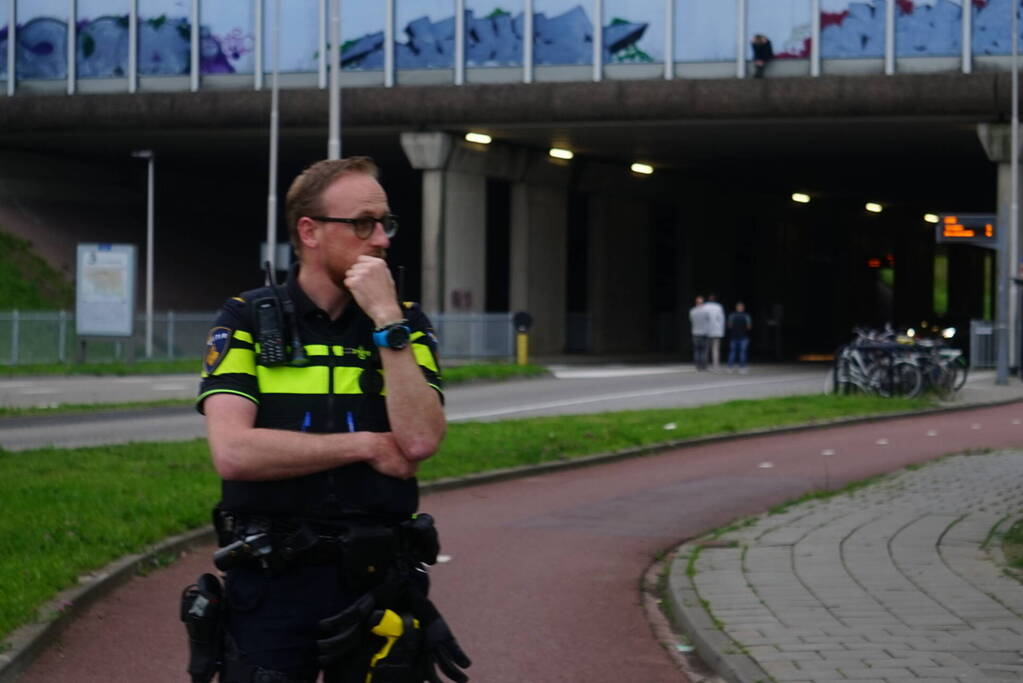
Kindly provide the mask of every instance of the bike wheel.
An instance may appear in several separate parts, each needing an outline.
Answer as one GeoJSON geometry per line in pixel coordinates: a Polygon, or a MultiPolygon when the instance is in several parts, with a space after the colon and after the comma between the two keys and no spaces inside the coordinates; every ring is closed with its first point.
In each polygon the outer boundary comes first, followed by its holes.
{"type": "Polygon", "coordinates": [[[966,384],[968,373],[968,365],[964,356],[958,356],[950,361],[947,367],[953,374],[953,378],[951,384],[953,392],[957,392],[966,384]]]}
{"type": "Polygon", "coordinates": [[[918,366],[909,362],[901,361],[890,365],[886,363],[875,364],[870,373],[870,385],[877,394],[884,397],[898,397],[911,398],[919,395],[923,387],[923,376],[918,366]]]}

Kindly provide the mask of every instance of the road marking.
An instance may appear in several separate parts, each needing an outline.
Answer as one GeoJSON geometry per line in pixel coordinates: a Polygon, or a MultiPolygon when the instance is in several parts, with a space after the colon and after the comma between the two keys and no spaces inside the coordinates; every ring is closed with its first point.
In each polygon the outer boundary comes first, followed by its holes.
{"type": "Polygon", "coordinates": [[[836,451],[832,449],[826,449],[821,452],[822,457],[823,456],[834,456],[836,453],[836,451]]]}
{"type": "Polygon", "coordinates": [[[43,387],[38,387],[36,388],[29,388],[21,390],[19,393],[29,395],[35,395],[52,394],[59,393],[61,390],[57,388],[43,387]]]}
{"type": "Polygon", "coordinates": [[[971,429],[974,430],[981,430],[982,428],[981,424],[977,423],[973,423],[972,425],[971,423],[971,429]]]}
{"type": "Polygon", "coordinates": [[[763,469],[770,469],[774,467],[774,463],[767,461],[763,462],[761,462],[758,466],[758,468],[763,469]]]}
{"type": "Polygon", "coordinates": [[[552,369],[552,375],[558,379],[591,379],[670,374],[682,372],[695,372],[695,370],[681,366],[669,366],[667,367],[637,367],[615,368],[585,369],[552,369]]]}
{"type": "Polygon", "coordinates": [[[880,446],[884,446],[889,444],[889,440],[885,438],[881,438],[877,439],[876,444],[880,446]]]}
{"type": "Polygon", "coordinates": [[[437,555],[437,563],[449,563],[452,558],[450,555],[442,554],[437,555]]]}
{"type": "Polygon", "coordinates": [[[184,385],[178,384],[157,384],[150,387],[155,391],[171,391],[184,390],[189,387],[184,385]]]}
{"type": "Polygon", "coordinates": [[[648,390],[597,395],[589,397],[537,403],[533,403],[523,406],[502,408],[448,415],[448,421],[470,420],[478,418],[534,411],[615,400],[656,396],[677,393],[699,392],[711,389],[742,387],[779,383],[790,383],[812,380],[812,376],[800,375],[759,380],[749,380],[706,384],[648,390]]]}
{"type": "Polygon", "coordinates": [[[1017,425],[1023,423],[1023,420],[1021,420],[1017,418],[1012,420],[1012,424],[1017,425]]]}
{"type": "Polygon", "coordinates": [[[927,431],[926,434],[929,437],[934,437],[938,436],[938,432],[937,431],[932,429],[927,431]]]}

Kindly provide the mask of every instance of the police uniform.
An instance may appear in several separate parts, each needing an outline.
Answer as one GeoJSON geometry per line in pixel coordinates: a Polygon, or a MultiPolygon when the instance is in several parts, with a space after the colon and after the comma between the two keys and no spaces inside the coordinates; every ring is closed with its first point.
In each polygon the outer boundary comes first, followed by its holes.
{"type": "MultiPolygon", "coordinates": [[[[374,322],[352,301],[334,322],[298,287],[296,266],[283,286],[294,305],[293,319],[309,364],[261,366],[252,300],[273,295],[270,288],[250,291],[225,302],[208,337],[197,409],[202,412],[204,399],[216,393],[239,395],[259,406],[254,427],[320,433],[364,431],[390,432],[385,400],[387,390],[378,349],[373,342],[374,322]]],[[[236,656],[251,666],[289,673],[289,682],[316,679],[316,622],[343,610],[360,594],[341,575],[338,561],[297,562],[280,572],[268,572],[249,565],[227,571],[229,658],[233,646],[236,656]]],[[[403,480],[378,473],[368,463],[361,462],[290,479],[269,481],[222,481],[222,498],[215,513],[238,519],[265,519],[288,526],[298,520],[328,523],[352,519],[392,525],[413,516],[419,503],[416,479],[403,480]]],[[[410,333],[410,346],[428,384],[443,395],[434,334],[426,316],[415,303],[402,304],[410,333]]],[[[221,535],[221,546],[230,539],[221,535]]],[[[332,676],[326,680],[349,680],[332,676]]]]}

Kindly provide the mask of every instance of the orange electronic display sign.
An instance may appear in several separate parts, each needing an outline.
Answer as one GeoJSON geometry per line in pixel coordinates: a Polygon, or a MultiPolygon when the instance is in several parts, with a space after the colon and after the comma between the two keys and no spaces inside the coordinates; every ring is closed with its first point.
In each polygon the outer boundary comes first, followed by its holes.
{"type": "Polygon", "coordinates": [[[936,242],[948,244],[970,244],[995,249],[997,248],[996,216],[992,214],[939,214],[939,221],[936,227],[936,242]]]}

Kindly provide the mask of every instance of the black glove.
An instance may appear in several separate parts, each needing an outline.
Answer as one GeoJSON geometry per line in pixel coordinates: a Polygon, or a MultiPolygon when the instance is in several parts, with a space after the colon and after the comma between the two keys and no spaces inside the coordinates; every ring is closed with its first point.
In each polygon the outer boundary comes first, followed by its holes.
{"type": "Polygon", "coordinates": [[[431,601],[415,591],[409,591],[408,596],[412,612],[420,621],[423,631],[423,647],[425,662],[424,670],[425,680],[431,683],[443,683],[437,672],[438,668],[448,678],[457,683],[464,683],[470,679],[462,670],[471,666],[471,661],[461,648],[450,629],[431,601]]]}
{"type": "Polygon", "coordinates": [[[318,660],[322,666],[327,666],[358,651],[369,635],[371,627],[368,622],[377,605],[374,593],[366,593],[341,613],[318,622],[318,630],[321,637],[316,643],[319,654],[318,660]]]}

